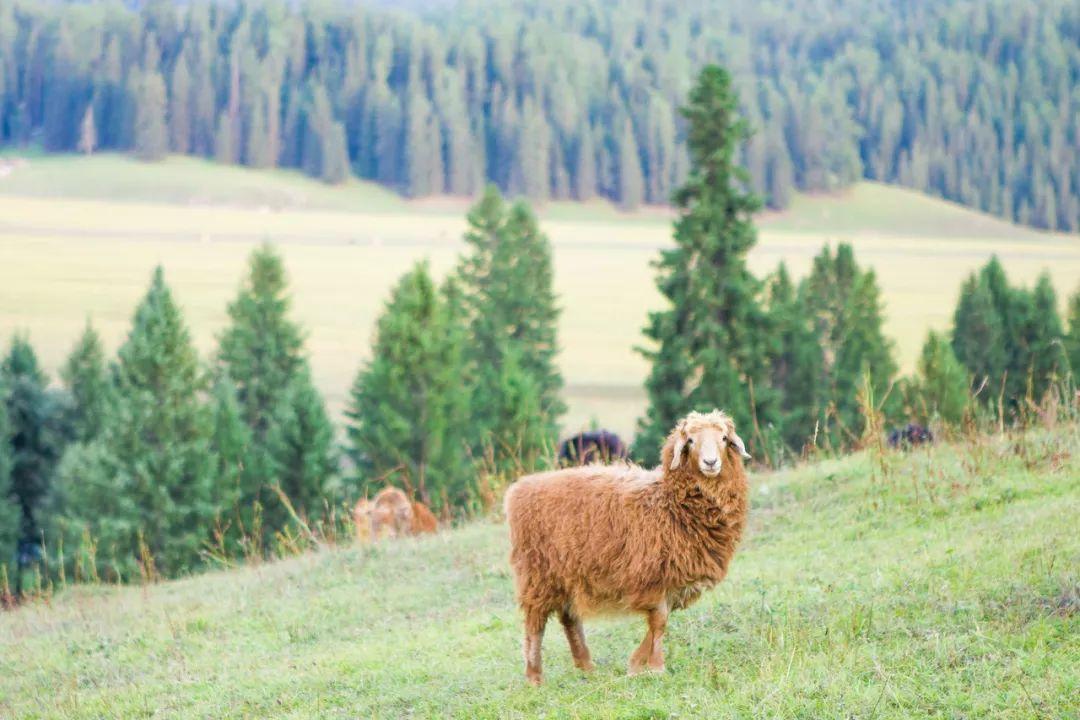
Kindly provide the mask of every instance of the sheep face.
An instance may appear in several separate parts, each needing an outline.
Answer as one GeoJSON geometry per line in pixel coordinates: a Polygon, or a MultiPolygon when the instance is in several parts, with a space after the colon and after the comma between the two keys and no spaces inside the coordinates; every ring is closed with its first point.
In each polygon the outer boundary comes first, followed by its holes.
{"type": "Polygon", "coordinates": [[[672,453],[669,467],[672,471],[686,463],[690,466],[695,466],[704,477],[715,478],[721,473],[725,451],[730,447],[746,460],[750,457],[741,438],[736,434],[733,420],[719,410],[707,414],[692,412],[678,424],[672,433],[672,453]]]}

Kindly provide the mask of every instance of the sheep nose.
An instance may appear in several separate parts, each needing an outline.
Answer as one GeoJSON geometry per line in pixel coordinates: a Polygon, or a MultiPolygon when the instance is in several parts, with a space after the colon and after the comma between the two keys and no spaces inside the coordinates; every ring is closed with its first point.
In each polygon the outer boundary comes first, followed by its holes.
{"type": "Polygon", "coordinates": [[[719,460],[715,459],[703,459],[703,463],[710,469],[716,466],[719,460]]]}

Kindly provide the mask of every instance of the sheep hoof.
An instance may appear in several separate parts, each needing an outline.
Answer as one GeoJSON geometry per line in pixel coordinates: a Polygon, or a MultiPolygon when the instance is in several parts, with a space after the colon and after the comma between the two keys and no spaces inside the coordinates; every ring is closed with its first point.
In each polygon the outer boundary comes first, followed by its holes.
{"type": "Polygon", "coordinates": [[[588,673],[592,672],[595,668],[595,666],[589,659],[584,661],[575,663],[578,668],[583,672],[588,673]]]}
{"type": "Polygon", "coordinates": [[[539,687],[542,683],[542,675],[539,673],[527,673],[526,676],[527,680],[531,685],[535,687],[539,687]]]}

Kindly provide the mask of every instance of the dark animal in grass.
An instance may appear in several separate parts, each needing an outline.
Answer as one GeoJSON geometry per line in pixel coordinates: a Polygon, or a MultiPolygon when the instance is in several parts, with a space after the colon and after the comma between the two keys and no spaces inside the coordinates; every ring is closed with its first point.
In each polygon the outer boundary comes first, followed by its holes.
{"type": "Polygon", "coordinates": [[[906,449],[920,445],[934,443],[934,438],[933,434],[929,429],[922,425],[915,423],[910,423],[902,428],[896,428],[891,431],[888,437],[888,442],[891,448],[906,449]]]}
{"type": "Polygon", "coordinates": [[[598,462],[607,463],[617,460],[625,460],[628,455],[627,447],[615,433],[607,430],[592,431],[582,432],[563,441],[560,446],[559,455],[559,465],[565,467],[577,465],[585,465],[598,462]]]}

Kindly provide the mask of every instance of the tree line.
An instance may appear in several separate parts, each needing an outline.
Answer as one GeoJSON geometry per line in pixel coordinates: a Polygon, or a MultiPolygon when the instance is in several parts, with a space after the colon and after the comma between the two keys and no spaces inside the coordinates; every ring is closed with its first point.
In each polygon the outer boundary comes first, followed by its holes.
{"type": "MultiPolygon", "coordinates": [[[[361,365],[349,394],[344,438],[339,437],[312,382],[301,329],[290,317],[290,297],[282,258],[271,245],[255,250],[211,359],[201,360],[161,268],[157,268],[115,358],[107,358],[98,334],[89,324],[60,371],[61,384],[50,384],[26,335],[15,334],[0,366],[0,546],[4,558],[48,551],[52,567],[80,578],[129,579],[186,573],[223,558],[257,558],[298,544],[298,535],[335,521],[347,503],[390,482],[405,486],[447,518],[491,508],[503,484],[516,476],[552,464],[563,405],[557,364],[559,308],[552,286],[552,249],[527,201],[508,202],[490,185],[469,213],[464,252],[455,268],[439,283],[421,260],[397,281],[377,322],[370,359],[361,365]]],[[[745,257],[757,240],[751,217],[761,204],[738,157],[750,133],[730,74],[711,65],[702,72],[683,110],[690,151],[688,178],[675,194],[674,244],[658,259],[658,286],[667,301],[645,324],[648,406],[633,448],[637,460],[652,464],[665,433],[689,409],[725,408],[735,417],[756,454],[774,465],[807,451],[840,452],[860,445],[886,421],[960,425],[986,416],[1021,421],[1048,398],[1069,401],[1072,368],[1080,367],[1080,287],[1070,300],[1066,329],[1047,275],[1031,289],[1011,285],[996,258],[964,282],[949,333],[930,333],[914,376],[899,378],[892,344],[882,332],[883,310],[875,274],[858,263],[850,245],[822,248],[807,276],[796,283],[783,265],[764,279],[749,273],[745,257]]]]}
{"type": "Polygon", "coordinates": [[[440,193],[477,195],[487,181],[531,200],[609,198],[626,207],[668,201],[691,167],[688,129],[677,111],[696,69],[718,60],[730,68],[741,96],[740,109],[755,132],[738,151],[756,193],[772,207],[785,207],[795,190],[830,191],[864,178],[908,186],[1038,228],[1080,230],[1080,106],[1080,8],[1071,3],[962,0],[925,4],[777,0],[689,3],[674,0],[454,2],[421,14],[360,7],[351,3],[232,2],[145,0],[132,9],[106,0],[72,3],[0,0],[0,145],[39,144],[50,152],[126,150],[151,161],[173,151],[256,167],[291,166],[334,183],[359,175],[416,197],[440,193]]]}

